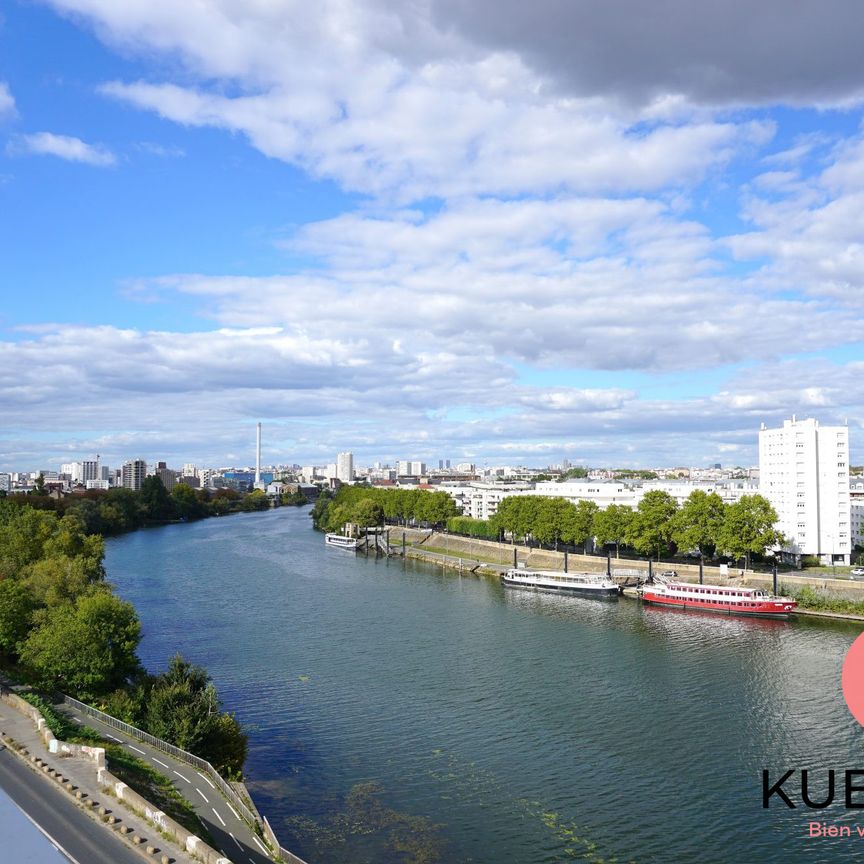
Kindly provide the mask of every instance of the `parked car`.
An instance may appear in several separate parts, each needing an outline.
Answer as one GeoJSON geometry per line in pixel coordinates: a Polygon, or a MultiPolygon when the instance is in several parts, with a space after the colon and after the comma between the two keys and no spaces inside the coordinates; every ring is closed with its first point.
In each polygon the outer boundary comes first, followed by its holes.
{"type": "Polygon", "coordinates": [[[860,579],[864,578],[864,567],[856,567],[851,570],[850,577],[853,579],[860,579]]]}

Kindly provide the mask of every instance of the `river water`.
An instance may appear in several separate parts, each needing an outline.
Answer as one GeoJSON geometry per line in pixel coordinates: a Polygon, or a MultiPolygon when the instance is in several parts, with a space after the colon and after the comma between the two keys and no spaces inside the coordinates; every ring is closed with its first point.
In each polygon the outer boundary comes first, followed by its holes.
{"type": "MultiPolygon", "coordinates": [[[[739,619],[644,607],[636,601],[605,602],[527,593],[425,564],[368,558],[325,547],[304,509],[284,508],[132,533],[107,542],[106,567],[120,595],[135,603],[145,628],[140,655],[149,669],[159,670],[177,650],[210,670],[224,702],[250,730],[247,778],[254,797],[285,845],[314,864],[467,862],[531,864],[550,862],[806,862],[864,860],[864,840],[854,835],[864,820],[842,806],[842,770],[864,767],[864,732],[851,717],[840,694],[841,661],[859,631],[855,626],[739,619]],[[838,770],[838,802],[826,810],[787,809],[776,797],[767,811],[761,801],[763,767],[777,777],[788,768],[812,770],[811,797],[822,798],[829,767],[838,770]],[[808,822],[851,825],[854,838],[808,838],[808,822]]],[[[800,803],[800,782],[789,790],[800,803]]]]}

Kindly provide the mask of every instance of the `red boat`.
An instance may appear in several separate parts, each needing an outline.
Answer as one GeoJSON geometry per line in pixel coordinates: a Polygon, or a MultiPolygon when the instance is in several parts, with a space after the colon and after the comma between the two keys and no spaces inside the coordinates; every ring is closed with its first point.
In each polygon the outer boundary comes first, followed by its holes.
{"type": "Polygon", "coordinates": [[[744,615],[768,617],[787,617],[797,604],[795,599],[771,595],[759,589],[740,586],[703,585],[683,582],[669,581],[662,577],[655,577],[655,584],[646,584],[642,589],[642,599],[647,602],[659,605],[735,615],[744,615]]]}

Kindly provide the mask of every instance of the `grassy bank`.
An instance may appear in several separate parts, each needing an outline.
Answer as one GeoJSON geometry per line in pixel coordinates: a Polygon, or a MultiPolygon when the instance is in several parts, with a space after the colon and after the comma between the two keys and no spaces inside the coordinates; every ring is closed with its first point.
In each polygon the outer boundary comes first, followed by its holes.
{"type": "Polygon", "coordinates": [[[797,601],[800,608],[808,610],[829,612],[845,614],[864,615],[864,600],[853,600],[820,591],[810,586],[794,587],[782,585],[780,590],[783,595],[792,597],[797,601]]]}

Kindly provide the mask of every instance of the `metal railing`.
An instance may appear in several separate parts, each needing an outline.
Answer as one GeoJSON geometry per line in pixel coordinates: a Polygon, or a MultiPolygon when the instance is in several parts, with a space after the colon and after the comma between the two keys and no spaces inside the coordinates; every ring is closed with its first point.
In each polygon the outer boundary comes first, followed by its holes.
{"type": "Polygon", "coordinates": [[[64,703],[101,722],[184,762],[190,764],[207,773],[222,793],[236,808],[244,820],[254,829],[258,826],[258,821],[243,799],[231,785],[221,777],[211,763],[169,743],[71,697],[63,695],[64,703]]]}

